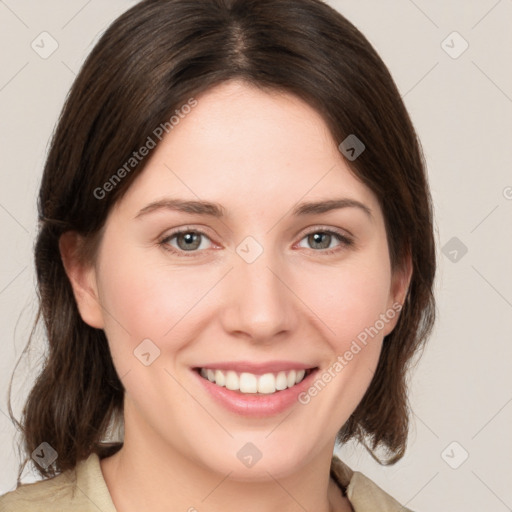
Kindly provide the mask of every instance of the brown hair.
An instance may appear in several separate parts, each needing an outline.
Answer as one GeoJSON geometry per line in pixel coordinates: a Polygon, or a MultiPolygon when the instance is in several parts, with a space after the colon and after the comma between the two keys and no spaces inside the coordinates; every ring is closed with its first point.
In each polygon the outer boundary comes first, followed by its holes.
{"type": "Polygon", "coordinates": [[[122,444],[102,442],[111,418],[122,414],[124,389],[114,368],[104,331],[90,327],[81,318],[59,253],[59,237],[72,229],[88,239],[83,258],[92,262],[109,211],[144,168],[147,159],[142,160],[100,200],[95,193],[143,145],[155,130],[192,97],[230,79],[244,80],[264,90],[282,90],[302,98],[321,114],[338,144],[354,133],[367,147],[357,159],[347,162],[355,175],[378,196],[385,220],[392,267],[396,270],[408,256],[412,261],[412,278],[396,329],[385,338],[377,370],[363,399],[336,437],[340,443],[355,437],[373,453],[382,446],[389,457],[384,463],[393,463],[403,456],[408,432],[408,405],[405,374],[411,359],[429,335],[436,314],[432,290],[436,264],[431,201],[420,143],[393,79],[368,40],[338,12],[319,0],[144,0],[123,14],[107,29],[86,60],[69,93],[51,142],[38,197],[39,231],[34,250],[40,304],[35,326],[42,316],[48,340],[48,355],[24,406],[21,425],[13,418],[9,394],[9,413],[23,433],[25,459],[17,480],[34,449],[46,441],[59,455],[53,466],[36,468],[44,478],[71,468],[95,451],[101,457],[114,453],[122,444]]]}

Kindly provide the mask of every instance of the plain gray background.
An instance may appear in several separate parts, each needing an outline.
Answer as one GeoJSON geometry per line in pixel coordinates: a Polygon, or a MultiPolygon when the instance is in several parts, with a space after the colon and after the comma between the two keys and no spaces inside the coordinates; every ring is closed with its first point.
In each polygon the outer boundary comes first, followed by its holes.
{"type": "MultiPolygon", "coordinates": [[[[340,11],[366,35],[388,66],[400,90],[424,147],[435,208],[439,262],[437,283],[438,321],[433,335],[411,378],[412,427],[407,455],[393,467],[381,467],[358,445],[344,446],[338,453],[352,468],[360,470],[409,508],[425,512],[443,510],[466,512],[512,510],[511,468],[512,382],[510,367],[512,352],[512,49],[512,0],[447,1],[443,0],[332,0],[328,3],[340,11]]],[[[18,462],[15,432],[7,413],[7,387],[15,364],[25,346],[37,310],[32,250],[36,232],[36,197],[48,142],[69,88],[86,55],[108,25],[135,2],[120,0],[70,0],[66,1],[0,0],[0,83],[1,131],[0,232],[3,249],[0,254],[0,312],[2,351],[0,362],[0,494],[14,489],[18,462]],[[39,55],[55,44],[59,45],[51,55],[39,55]]],[[[29,358],[20,363],[13,386],[14,412],[19,419],[24,399],[39,369],[46,346],[39,331],[29,358]]],[[[25,471],[23,481],[34,481],[33,472],[25,471]]]]}

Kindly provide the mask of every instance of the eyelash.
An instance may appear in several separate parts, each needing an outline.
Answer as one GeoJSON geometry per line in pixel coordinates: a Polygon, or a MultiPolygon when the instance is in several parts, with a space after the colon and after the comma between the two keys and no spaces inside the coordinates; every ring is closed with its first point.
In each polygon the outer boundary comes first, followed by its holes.
{"type": "MultiPolygon", "coordinates": [[[[354,245],[354,240],[344,234],[340,231],[331,228],[327,229],[317,227],[303,234],[301,240],[312,234],[319,233],[333,235],[341,243],[337,248],[320,250],[310,249],[312,251],[320,253],[323,255],[330,255],[340,252],[343,248],[347,248],[354,245]]],[[[181,234],[193,233],[202,235],[209,239],[208,234],[201,230],[196,228],[181,228],[167,235],[158,241],[159,245],[165,250],[180,257],[193,257],[197,253],[202,251],[190,251],[189,255],[186,251],[178,250],[170,247],[168,242],[172,239],[181,234]]]]}

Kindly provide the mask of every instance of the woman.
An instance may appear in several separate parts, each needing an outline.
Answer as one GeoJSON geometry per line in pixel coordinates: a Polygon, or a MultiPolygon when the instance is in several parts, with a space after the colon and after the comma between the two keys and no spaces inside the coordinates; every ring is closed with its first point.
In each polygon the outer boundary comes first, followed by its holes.
{"type": "Polygon", "coordinates": [[[21,423],[25,451],[45,480],[20,486],[0,499],[5,510],[94,510],[128,512],[135,510],[265,510],[366,511],[407,509],[332,454],[336,443],[359,439],[381,463],[394,463],[404,455],[409,426],[405,376],[408,363],[427,338],[434,320],[433,284],[435,264],[431,203],[420,145],[396,87],[381,59],[361,33],[337,12],[318,0],[146,0],[133,7],[111,25],[88,57],[71,90],[54,135],[44,171],[39,198],[40,228],[35,251],[40,303],[49,341],[48,359],[27,400],[21,423]],[[110,435],[116,426],[122,431],[122,442],[112,442],[110,435]]]}

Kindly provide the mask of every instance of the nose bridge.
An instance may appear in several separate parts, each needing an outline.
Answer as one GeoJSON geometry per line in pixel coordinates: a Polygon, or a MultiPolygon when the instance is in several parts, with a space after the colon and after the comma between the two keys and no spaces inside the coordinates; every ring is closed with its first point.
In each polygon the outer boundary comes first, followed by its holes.
{"type": "Polygon", "coordinates": [[[265,248],[252,237],[248,237],[237,246],[235,258],[235,267],[231,273],[231,291],[225,314],[225,326],[226,330],[243,332],[255,340],[263,341],[268,340],[280,332],[291,328],[294,320],[293,295],[286,285],[286,278],[282,263],[271,248],[265,248]]]}

